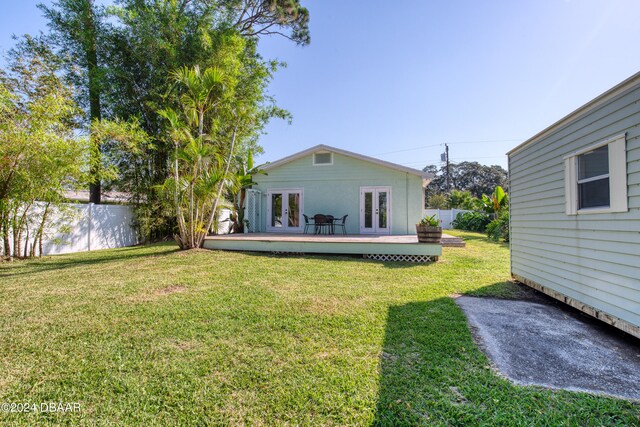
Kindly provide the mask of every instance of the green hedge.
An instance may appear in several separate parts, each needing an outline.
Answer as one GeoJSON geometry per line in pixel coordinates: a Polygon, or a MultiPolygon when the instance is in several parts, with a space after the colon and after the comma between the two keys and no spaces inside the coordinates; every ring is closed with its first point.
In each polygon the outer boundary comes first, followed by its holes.
{"type": "Polygon", "coordinates": [[[484,232],[487,226],[491,221],[489,214],[478,212],[465,212],[457,215],[451,225],[456,229],[469,231],[484,232]]]}

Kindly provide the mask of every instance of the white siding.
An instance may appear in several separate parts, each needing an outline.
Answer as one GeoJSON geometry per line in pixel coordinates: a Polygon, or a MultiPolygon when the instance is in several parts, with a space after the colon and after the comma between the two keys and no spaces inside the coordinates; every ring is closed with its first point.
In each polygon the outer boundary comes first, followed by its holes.
{"type": "Polygon", "coordinates": [[[528,144],[512,152],[509,158],[511,210],[511,253],[512,273],[536,283],[640,328],[640,79],[634,83],[606,102],[544,133],[528,144]],[[627,141],[627,170],[628,212],[581,215],[567,215],[565,209],[565,164],[563,157],[625,132],[627,141]]]}

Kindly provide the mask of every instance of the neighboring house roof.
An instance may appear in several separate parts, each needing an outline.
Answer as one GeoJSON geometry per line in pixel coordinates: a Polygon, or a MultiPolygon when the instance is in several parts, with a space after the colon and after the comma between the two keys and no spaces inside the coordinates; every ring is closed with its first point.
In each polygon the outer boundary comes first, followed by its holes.
{"type": "Polygon", "coordinates": [[[332,152],[357,159],[392,169],[411,174],[416,175],[427,181],[425,185],[433,179],[433,175],[424,171],[407,167],[401,165],[371,157],[355,153],[345,150],[321,144],[299,152],[263,166],[262,169],[266,171],[278,167],[316,152],[332,152]]]}
{"type": "MultiPolygon", "coordinates": [[[[123,192],[103,192],[101,195],[101,203],[126,203],[130,201],[131,194],[123,192]]],[[[68,199],[72,201],[83,203],[88,203],[90,199],[90,192],[87,190],[68,190],[64,192],[64,196],[68,199]]]]}
{"type": "Polygon", "coordinates": [[[556,131],[563,126],[581,117],[602,106],[608,102],[613,98],[630,89],[640,83],[640,71],[582,106],[540,132],[509,151],[506,155],[510,155],[526,147],[536,141],[547,136],[556,131]]]}

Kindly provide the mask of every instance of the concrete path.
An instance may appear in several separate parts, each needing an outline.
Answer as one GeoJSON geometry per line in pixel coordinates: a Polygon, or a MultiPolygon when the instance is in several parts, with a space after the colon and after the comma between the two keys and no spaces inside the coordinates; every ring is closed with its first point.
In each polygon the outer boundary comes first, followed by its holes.
{"type": "Polygon", "coordinates": [[[526,385],[538,385],[546,387],[588,392],[632,399],[640,399],[640,349],[639,340],[580,317],[570,310],[566,310],[552,303],[547,304],[529,301],[506,300],[460,296],[455,300],[465,313],[480,345],[501,372],[517,384],[526,385]]]}

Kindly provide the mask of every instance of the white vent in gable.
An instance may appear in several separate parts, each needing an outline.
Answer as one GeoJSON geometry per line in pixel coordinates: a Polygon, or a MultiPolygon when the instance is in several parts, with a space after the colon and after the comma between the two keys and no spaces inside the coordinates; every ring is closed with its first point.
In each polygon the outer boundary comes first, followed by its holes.
{"type": "Polygon", "coordinates": [[[313,164],[316,165],[331,165],[333,162],[332,153],[330,152],[316,152],[313,156],[313,164]]]}

